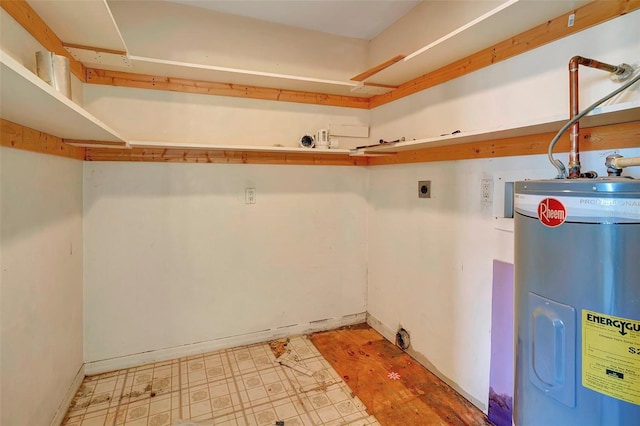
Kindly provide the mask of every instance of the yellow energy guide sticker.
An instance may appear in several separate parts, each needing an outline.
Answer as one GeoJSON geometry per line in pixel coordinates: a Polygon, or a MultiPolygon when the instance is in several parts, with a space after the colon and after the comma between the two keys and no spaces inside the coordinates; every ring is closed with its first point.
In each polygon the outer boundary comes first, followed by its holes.
{"type": "Polygon", "coordinates": [[[640,405],[640,321],[626,318],[622,318],[582,309],[582,340],[583,344],[582,363],[582,385],[599,393],[634,404],[640,405]]]}

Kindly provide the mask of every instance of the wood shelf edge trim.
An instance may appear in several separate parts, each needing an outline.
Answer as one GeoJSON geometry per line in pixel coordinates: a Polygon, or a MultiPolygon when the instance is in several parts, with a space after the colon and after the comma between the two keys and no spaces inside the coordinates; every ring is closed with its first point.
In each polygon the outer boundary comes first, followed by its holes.
{"type": "Polygon", "coordinates": [[[324,165],[347,166],[366,166],[369,160],[365,157],[355,158],[345,154],[338,155],[334,154],[264,152],[235,150],[220,150],[149,148],[115,149],[107,148],[86,148],[85,161],[117,161],[203,163],[252,164],[295,165],[324,165]]]}
{"type": "Polygon", "coordinates": [[[62,139],[63,142],[68,145],[82,147],[101,146],[105,146],[117,148],[125,148],[128,146],[126,141],[105,141],[89,140],[67,139],[62,139]]]}
{"type": "Polygon", "coordinates": [[[594,1],[508,39],[433,71],[401,84],[398,88],[388,93],[374,96],[370,100],[370,109],[375,108],[479,70],[493,64],[519,55],[531,50],[631,12],[640,9],[640,0],[618,0],[614,1],[594,1]],[[575,14],[575,20],[572,28],[565,25],[570,14],[575,14]]]}
{"type": "Polygon", "coordinates": [[[126,51],[116,50],[98,47],[88,46],[76,44],[62,42],[63,47],[68,48],[73,48],[77,49],[90,51],[111,54],[125,56],[129,55],[126,51]]]}
{"type": "MultiPolygon", "coordinates": [[[[393,155],[354,156],[347,154],[331,154],[247,151],[230,149],[220,150],[161,148],[136,148],[128,149],[116,147],[102,148],[77,147],[66,144],[62,139],[0,118],[0,146],[88,161],[121,161],[254,164],[364,166],[371,166],[474,159],[546,154],[549,141],[555,136],[555,132],[456,145],[444,146],[400,152],[393,155]]],[[[627,123],[584,128],[581,134],[581,146],[583,151],[629,148],[639,148],[640,130],[640,120],[627,123]]],[[[569,151],[569,140],[566,133],[557,145],[556,152],[563,153],[569,151]]]]}
{"type": "Polygon", "coordinates": [[[128,145],[132,148],[149,149],[183,150],[188,151],[231,151],[262,152],[311,155],[351,155],[352,150],[346,149],[326,149],[308,148],[284,146],[250,145],[218,145],[200,144],[142,141],[130,140],[128,145]]]}
{"type": "Polygon", "coordinates": [[[364,82],[363,85],[369,87],[387,88],[390,89],[396,89],[400,86],[383,84],[378,83],[374,83],[364,82]]]}
{"type": "Polygon", "coordinates": [[[378,73],[392,65],[404,59],[406,55],[399,54],[382,63],[375,66],[351,78],[350,80],[359,82],[365,80],[370,77],[378,73]]]}
{"type": "Polygon", "coordinates": [[[2,119],[0,119],[0,146],[18,149],[79,160],[85,160],[85,150],[84,148],[67,145],[61,138],[24,126],[2,119]]]}
{"type": "Polygon", "coordinates": [[[224,96],[299,103],[365,109],[369,109],[369,98],[336,95],[252,86],[171,77],[104,70],[93,68],[87,68],[87,73],[86,83],[93,84],[166,91],[224,96]]]}
{"type": "MultiPolygon", "coordinates": [[[[449,161],[546,154],[549,143],[557,133],[555,132],[523,136],[453,145],[433,147],[399,152],[393,156],[378,156],[369,158],[369,165],[371,166],[449,161]]],[[[581,140],[580,145],[582,151],[633,148],[639,147],[640,133],[640,121],[618,124],[607,125],[581,129],[581,140]]],[[[568,134],[566,132],[558,143],[554,152],[559,153],[568,152],[570,147],[568,134]]]]}
{"type": "Polygon", "coordinates": [[[1,0],[0,6],[22,26],[37,41],[46,49],[55,53],[69,58],[71,72],[79,79],[83,82],[86,82],[86,73],[84,65],[78,61],[65,49],[62,41],[35,11],[25,0],[1,0]]]}

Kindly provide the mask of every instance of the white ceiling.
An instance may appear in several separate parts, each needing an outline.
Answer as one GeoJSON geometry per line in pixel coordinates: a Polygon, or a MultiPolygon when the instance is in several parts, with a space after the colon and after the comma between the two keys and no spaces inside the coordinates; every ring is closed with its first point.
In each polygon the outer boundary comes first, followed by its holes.
{"type": "Polygon", "coordinates": [[[236,15],[254,18],[266,21],[319,31],[332,34],[368,40],[372,39],[419,4],[422,0],[243,0],[170,0],[171,2],[184,4],[236,15]]]}

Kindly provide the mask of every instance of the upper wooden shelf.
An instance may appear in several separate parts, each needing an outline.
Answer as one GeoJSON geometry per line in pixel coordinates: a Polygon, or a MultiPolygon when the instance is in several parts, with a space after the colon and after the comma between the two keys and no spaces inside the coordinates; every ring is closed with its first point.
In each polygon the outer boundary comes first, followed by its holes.
{"type": "Polygon", "coordinates": [[[0,118],[65,139],[110,142],[125,146],[127,141],[115,131],[90,114],[77,104],[54,89],[29,70],[6,53],[0,50],[0,74],[1,78],[0,91],[0,118]]]}
{"type": "Polygon", "coordinates": [[[86,0],[80,1],[58,0],[41,1],[27,0],[29,4],[63,42],[65,49],[77,60],[84,64],[97,67],[104,66],[117,66],[121,68],[131,66],[128,56],[127,47],[124,41],[106,0],[86,0]]]}
{"type": "MultiPolygon", "coordinates": [[[[169,36],[163,33],[152,37],[136,28],[140,25],[133,17],[143,6],[123,2],[111,3],[117,22],[113,18],[109,5],[103,0],[90,0],[82,2],[55,0],[45,2],[29,0],[33,8],[65,43],[128,51],[120,33],[119,25],[131,48],[131,55],[111,63],[107,62],[108,54],[99,60],[75,55],[78,60],[97,69],[202,82],[217,82],[225,84],[306,92],[357,98],[367,98],[390,91],[397,86],[546,22],[589,2],[588,0],[570,0],[555,2],[543,2],[532,0],[510,0],[485,4],[499,4],[495,8],[457,28],[451,28],[449,32],[422,37],[418,49],[411,43],[407,48],[406,41],[394,47],[390,64],[385,63],[381,70],[376,67],[350,79],[352,74],[345,71],[344,75],[334,74],[326,78],[314,71],[318,68],[302,61],[296,65],[294,61],[280,61],[277,68],[261,66],[254,67],[242,55],[234,54],[237,59],[215,60],[219,55],[208,41],[190,40],[195,44],[189,49],[173,40],[180,34],[184,37],[186,21],[190,26],[187,34],[200,29],[198,21],[194,20],[194,14],[205,15],[209,12],[178,4],[163,4],[163,8],[150,8],[144,25],[156,25],[160,22],[173,28],[169,36]],[[191,51],[203,51],[202,55],[185,54],[191,51]],[[76,17],[72,25],[68,24],[70,17],[76,17]],[[362,79],[366,84],[358,84],[362,79]]],[[[416,39],[411,28],[398,28],[405,38],[416,39]]],[[[334,38],[319,33],[314,36],[323,40],[326,36],[326,44],[337,43],[334,38]]],[[[241,41],[225,40],[228,44],[238,43],[237,51],[243,51],[241,41]]],[[[439,11],[434,20],[446,19],[446,15],[439,11]]],[[[122,83],[125,75],[119,75],[118,84],[122,83]]],[[[248,36],[260,34],[247,30],[248,36]]],[[[274,47],[277,54],[283,47],[274,47]]],[[[130,74],[126,80],[136,80],[130,74]]],[[[165,27],[150,26],[157,30],[165,27]]],[[[211,28],[217,27],[212,20],[211,28]]],[[[341,62],[349,60],[342,57],[341,62]]]]}
{"type": "MultiPolygon", "coordinates": [[[[352,151],[352,155],[372,155],[391,154],[399,152],[428,148],[517,137],[546,133],[557,132],[569,120],[568,116],[556,116],[540,122],[506,128],[499,128],[482,130],[470,132],[463,132],[453,135],[439,136],[372,147],[352,151]]],[[[599,107],[580,120],[580,126],[584,128],[616,124],[640,120],[640,101],[634,101],[625,103],[603,106],[599,107]]]]}
{"type": "Polygon", "coordinates": [[[127,48],[111,12],[108,3],[104,0],[87,0],[79,1],[57,0],[42,1],[26,0],[29,4],[63,42],[77,45],[88,46],[95,48],[122,51],[127,51],[127,48]]]}
{"type": "Polygon", "coordinates": [[[131,148],[151,148],[170,149],[190,151],[253,151],[257,152],[286,153],[319,154],[350,154],[352,150],[344,149],[322,149],[295,147],[275,146],[230,145],[214,145],[200,144],[178,143],[147,141],[130,141],[131,148]]]}
{"type": "Polygon", "coordinates": [[[404,52],[407,56],[366,79],[367,82],[385,84],[395,86],[402,84],[473,54],[551,20],[588,3],[588,0],[549,1],[523,0],[506,0],[487,12],[459,27],[454,29],[434,40],[422,40],[426,44],[413,52],[404,52]]]}

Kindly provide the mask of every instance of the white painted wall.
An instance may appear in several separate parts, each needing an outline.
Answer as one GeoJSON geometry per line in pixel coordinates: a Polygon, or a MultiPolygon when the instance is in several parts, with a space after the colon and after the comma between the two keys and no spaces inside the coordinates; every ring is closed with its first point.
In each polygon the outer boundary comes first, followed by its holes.
{"type": "Polygon", "coordinates": [[[24,66],[36,73],[36,61],[35,52],[44,49],[42,45],[38,42],[12,17],[5,10],[0,8],[0,45],[3,51],[15,59],[24,66]]]}
{"type": "Polygon", "coordinates": [[[253,333],[291,325],[364,312],[366,308],[367,169],[354,167],[112,163],[86,162],[84,193],[84,313],[85,361],[89,362],[253,333]],[[257,204],[245,205],[245,190],[249,187],[257,189],[257,204]]]}
{"type": "MultiPolygon", "coordinates": [[[[491,208],[480,203],[481,179],[502,176],[514,178],[552,178],[556,173],[544,155],[523,157],[374,167],[369,168],[370,178],[369,204],[368,311],[389,338],[400,324],[410,331],[414,351],[479,406],[486,410],[489,385],[489,377],[492,259],[513,262],[513,233],[496,230],[491,208]],[[417,199],[417,180],[432,180],[432,200],[417,199]]],[[[567,63],[571,57],[578,54],[616,64],[621,62],[640,63],[640,12],[635,12],[616,20],[442,85],[373,110],[371,118],[373,139],[424,138],[459,129],[463,131],[538,122],[547,117],[568,115],[567,63]]],[[[583,108],[616,87],[602,71],[581,69],[581,104],[583,108]]],[[[605,176],[604,159],[606,152],[582,152],[583,170],[595,170],[605,176]]],[[[636,87],[613,101],[624,102],[640,100],[640,87],[636,87]]],[[[622,155],[640,155],[640,149],[621,150],[622,155]]],[[[566,165],[567,153],[557,155],[566,165]]]]}
{"type": "Polygon", "coordinates": [[[2,410],[0,423],[4,425],[45,425],[51,422],[83,364],[82,317],[82,162],[74,160],[0,147],[0,237],[2,252],[0,272],[1,282],[1,402],[2,410]]]}
{"type": "MultiPolygon", "coordinates": [[[[299,147],[300,137],[306,134],[315,135],[318,129],[328,128],[330,124],[369,125],[369,110],[237,98],[92,85],[86,85],[84,89],[84,108],[131,140],[161,141],[177,143],[196,143],[216,145],[255,145],[270,146],[277,145],[299,147]]],[[[339,137],[340,148],[349,148],[366,144],[366,139],[339,137]]]]}

